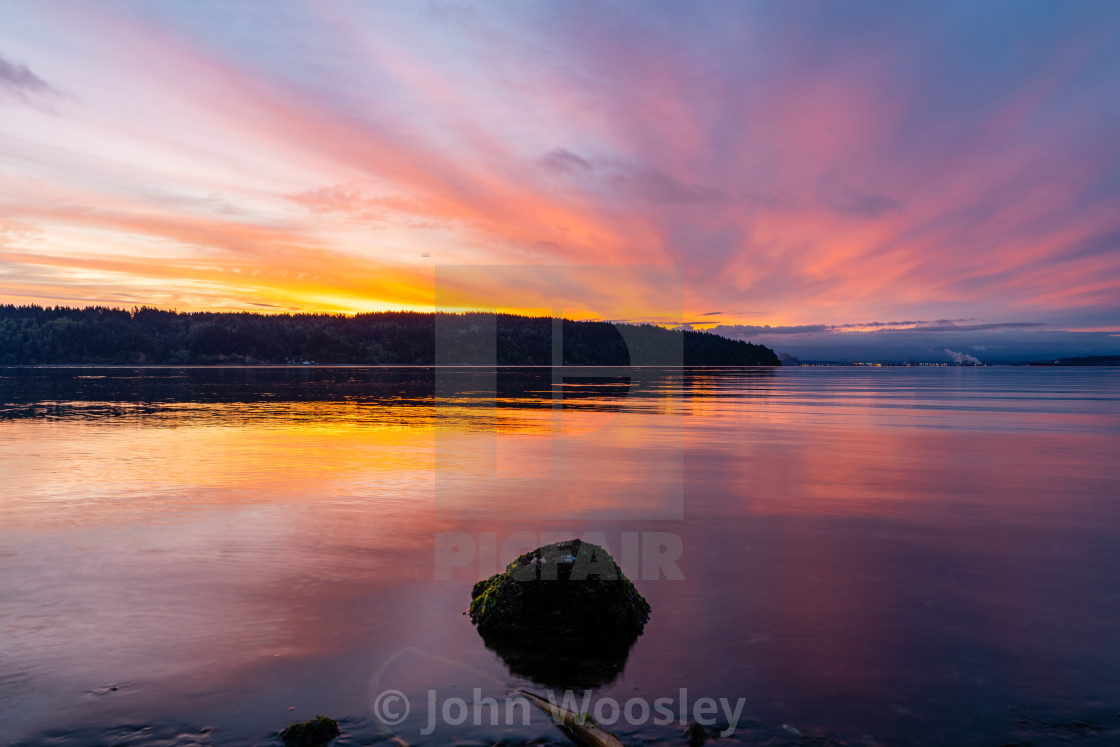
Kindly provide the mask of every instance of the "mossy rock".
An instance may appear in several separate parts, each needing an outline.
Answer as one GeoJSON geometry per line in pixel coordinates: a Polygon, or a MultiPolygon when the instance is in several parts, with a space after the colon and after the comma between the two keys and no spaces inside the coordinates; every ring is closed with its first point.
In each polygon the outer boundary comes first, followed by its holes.
{"type": "Polygon", "coordinates": [[[469,612],[470,618],[484,636],[514,639],[573,638],[592,636],[600,640],[612,637],[632,639],[640,634],[649,618],[651,607],[624,574],[606,550],[594,544],[575,539],[545,546],[521,556],[500,573],[474,585],[469,612]]]}
{"type": "Polygon", "coordinates": [[[303,722],[294,723],[280,732],[280,737],[286,747],[325,747],[341,733],[338,723],[332,719],[318,714],[315,719],[303,722]]]}

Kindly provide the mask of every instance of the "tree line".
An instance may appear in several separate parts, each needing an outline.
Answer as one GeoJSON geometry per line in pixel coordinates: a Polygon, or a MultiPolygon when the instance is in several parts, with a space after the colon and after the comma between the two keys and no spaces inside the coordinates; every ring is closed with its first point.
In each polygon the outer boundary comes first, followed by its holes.
{"type": "Polygon", "coordinates": [[[1093,356],[1064,357],[1056,361],[1057,365],[1072,366],[1120,366],[1120,355],[1095,355],[1093,356]]]}
{"type": "Polygon", "coordinates": [[[321,364],[401,365],[464,364],[539,365],[781,365],[771,348],[699,331],[667,329],[648,324],[636,325],[578,321],[477,312],[457,314],[401,311],[356,314],[263,314],[248,312],[179,312],[146,307],[125,309],[96,306],[82,308],[0,305],[0,365],[135,365],[284,364],[310,362],[321,364]],[[552,338],[557,325],[561,332],[561,359],[554,360],[552,338]]]}

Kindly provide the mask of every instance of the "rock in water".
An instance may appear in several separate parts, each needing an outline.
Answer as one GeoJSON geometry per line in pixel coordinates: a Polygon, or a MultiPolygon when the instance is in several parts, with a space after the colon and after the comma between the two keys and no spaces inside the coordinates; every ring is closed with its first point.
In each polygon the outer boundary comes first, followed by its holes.
{"type": "Polygon", "coordinates": [[[325,747],[341,733],[337,722],[332,719],[318,714],[315,719],[304,722],[293,723],[279,734],[286,747],[325,747]]]}
{"type": "Polygon", "coordinates": [[[649,618],[650,607],[603,548],[577,539],[542,547],[518,558],[503,572],[474,585],[469,613],[486,646],[501,656],[511,673],[553,689],[593,689],[612,683],[624,670],[629,653],[649,618]]]}
{"type": "Polygon", "coordinates": [[[544,546],[519,557],[502,572],[474,585],[469,611],[470,617],[484,637],[509,639],[604,638],[618,637],[631,640],[640,634],[649,618],[650,606],[606,551],[597,545],[576,539],[544,546]]]}

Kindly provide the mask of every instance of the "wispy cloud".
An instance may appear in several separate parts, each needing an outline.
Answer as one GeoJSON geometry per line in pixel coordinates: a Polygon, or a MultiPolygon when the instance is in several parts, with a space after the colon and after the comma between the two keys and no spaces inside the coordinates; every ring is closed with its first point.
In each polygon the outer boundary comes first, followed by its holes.
{"type": "Polygon", "coordinates": [[[25,100],[35,96],[58,95],[58,91],[48,82],[33,72],[27,65],[16,62],[0,54],[0,96],[25,100]]]}
{"type": "Polygon", "coordinates": [[[1009,329],[1024,329],[1045,327],[1047,323],[1037,322],[1006,322],[965,324],[960,322],[970,320],[939,320],[935,321],[890,322],[874,322],[833,325],[831,329],[839,331],[851,330],[860,331],[895,332],[903,331],[908,332],[931,333],[1009,329]]]}
{"type": "Polygon", "coordinates": [[[635,196],[653,203],[688,205],[717,204],[726,201],[726,196],[719,190],[703,184],[685,182],[670,176],[655,168],[644,168],[626,164],[617,164],[607,176],[605,181],[615,190],[621,193],[635,196]]]}
{"type": "Polygon", "coordinates": [[[802,325],[718,325],[708,330],[712,332],[729,337],[740,338],[761,334],[770,335],[783,335],[816,334],[833,330],[830,325],[820,324],[802,325]]]}
{"type": "MultiPolygon", "coordinates": [[[[952,334],[1042,334],[1040,319],[1064,329],[1105,329],[1120,313],[1115,291],[1120,282],[1120,143],[1117,139],[1113,70],[1120,69],[1120,5],[1023,2],[1011,14],[965,1],[908,6],[888,14],[858,3],[819,17],[793,5],[721,5],[690,13],[641,3],[436,4],[150,4],[110,1],[51,16],[38,4],[14,4],[0,33],[0,98],[15,103],[0,120],[0,225],[35,225],[34,237],[5,233],[0,242],[21,279],[0,293],[103,299],[116,284],[178,308],[257,305],[350,310],[430,302],[434,265],[673,265],[682,274],[682,310],[671,319],[789,340],[863,333],[880,344],[923,337],[961,351],[952,334]],[[48,117],[43,107],[64,86],[90,95],[64,117],[48,117]],[[90,39],[112,38],[112,52],[91,54],[90,39]]],[[[550,299],[517,295],[528,307],[549,308],[550,299]]],[[[622,282],[594,293],[634,294],[622,282]]],[[[641,319],[641,308],[610,315],[641,319]]]]}
{"type": "Polygon", "coordinates": [[[589,175],[595,170],[591,162],[563,148],[556,148],[545,154],[540,160],[541,166],[553,175],[566,176],[576,175],[583,176],[589,175]]]}
{"type": "Polygon", "coordinates": [[[687,205],[692,204],[717,204],[725,201],[727,196],[718,189],[699,183],[689,183],[665,173],[658,167],[633,163],[621,158],[584,158],[564,148],[556,148],[543,155],[538,162],[545,171],[554,176],[567,179],[590,192],[596,191],[610,197],[634,198],[654,203],[687,205]]]}
{"type": "Polygon", "coordinates": [[[751,334],[784,335],[831,333],[840,334],[861,333],[875,335],[895,333],[952,333],[1020,329],[1031,329],[1047,327],[1046,323],[1036,322],[1010,322],[963,324],[946,320],[932,321],[871,322],[836,324],[816,324],[783,326],[759,325],[718,325],[710,330],[730,337],[740,337],[751,334]]]}
{"type": "Polygon", "coordinates": [[[903,202],[887,196],[870,194],[854,196],[834,202],[829,206],[841,213],[869,218],[877,218],[890,214],[899,214],[905,211],[903,202]]]}

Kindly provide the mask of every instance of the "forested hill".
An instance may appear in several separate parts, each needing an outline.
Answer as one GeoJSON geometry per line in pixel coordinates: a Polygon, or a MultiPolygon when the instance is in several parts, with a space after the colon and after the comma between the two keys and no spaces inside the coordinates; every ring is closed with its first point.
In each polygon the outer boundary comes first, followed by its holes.
{"type": "MultiPolygon", "coordinates": [[[[119,309],[100,307],[75,308],[1,305],[0,310],[0,365],[81,364],[282,364],[308,361],[321,364],[409,365],[454,364],[551,365],[553,319],[482,313],[440,314],[413,312],[381,312],[355,315],[223,313],[166,311],[152,308],[119,309]]],[[[772,349],[703,332],[669,330],[651,325],[629,325],[563,320],[562,349],[564,365],[781,365],[772,349]]]]}

